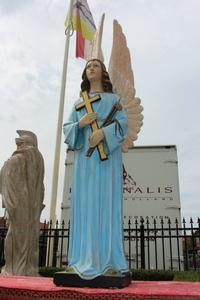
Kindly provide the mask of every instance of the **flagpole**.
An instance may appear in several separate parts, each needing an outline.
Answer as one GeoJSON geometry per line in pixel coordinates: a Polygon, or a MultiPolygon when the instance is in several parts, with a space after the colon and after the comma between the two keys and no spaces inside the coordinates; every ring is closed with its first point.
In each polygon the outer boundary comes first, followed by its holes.
{"type": "MultiPolygon", "coordinates": [[[[67,26],[69,27],[66,30],[66,38],[65,43],[64,58],[62,76],[61,87],[60,96],[59,107],[58,116],[57,127],[56,142],[54,160],[53,172],[52,185],[51,195],[50,212],[50,220],[52,221],[52,225],[53,227],[56,221],[56,210],[57,196],[58,184],[59,170],[60,158],[61,140],[62,132],[63,120],[64,102],[65,98],[66,78],[67,74],[68,58],[69,48],[70,34],[71,26],[67,26]]],[[[69,11],[69,20],[71,20],[73,7],[73,0],[70,0],[69,11]]]]}

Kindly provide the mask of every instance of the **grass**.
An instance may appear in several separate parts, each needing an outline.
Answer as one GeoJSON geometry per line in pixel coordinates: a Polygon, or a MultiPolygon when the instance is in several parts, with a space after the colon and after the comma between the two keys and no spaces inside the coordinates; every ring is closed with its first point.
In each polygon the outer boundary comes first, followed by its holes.
{"type": "Polygon", "coordinates": [[[140,269],[138,270],[132,270],[133,274],[133,280],[138,280],[157,281],[175,281],[196,282],[200,282],[200,271],[184,271],[158,270],[144,270],[140,269]]]}
{"type": "Polygon", "coordinates": [[[39,270],[39,274],[43,277],[53,277],[55,272],[57,272],[64,271],[65,269],[65,268],[49,267],[40,267],[39,270]]]}
{"type": "Polygon", "coordinates": [[[172,280],[177,281],[185,281],[196,282],[200,282],[200,271],[174,271],[174,279],[172,280]]]}

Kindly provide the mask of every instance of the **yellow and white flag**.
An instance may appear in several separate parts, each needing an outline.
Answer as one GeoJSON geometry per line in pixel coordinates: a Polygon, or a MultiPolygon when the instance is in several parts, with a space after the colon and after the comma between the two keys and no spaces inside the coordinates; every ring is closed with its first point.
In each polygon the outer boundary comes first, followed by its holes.
{"type": "Polygon", "coordinates": [[[96,27],[94,23],[94,20],[88,5],[87,0],[73,0],[73,4],[72,17],[70,18],[68,13],[68,15],[65,22],[65,26],[67,27],[71,25],[73,30],[76,30],[77,34],[76,39],[76,57],[82,57],[82,58],[87,60],[89,56],[91,49],[92,44],[91,41],[93,40],[96,29],[96,27]]]}

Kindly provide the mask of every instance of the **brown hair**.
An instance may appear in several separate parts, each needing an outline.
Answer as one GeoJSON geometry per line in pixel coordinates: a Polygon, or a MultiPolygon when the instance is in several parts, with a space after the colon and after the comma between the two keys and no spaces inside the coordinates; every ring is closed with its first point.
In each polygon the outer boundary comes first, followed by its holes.
{"type": "Polygon", "coordinates": [[[86,75],[87,64],[91,61],[98,61],[100,63],[102,71],[102,84],[103,90],[104,92],[108,92],[113,93],[113,89],[108,72],[107,73],[106,68],[104,64],[101,60],[97,59],[92,59],[87,62],[82,74],[81,91],[87,91],[89,94],[90,90],[90,83],[86,75]]]}

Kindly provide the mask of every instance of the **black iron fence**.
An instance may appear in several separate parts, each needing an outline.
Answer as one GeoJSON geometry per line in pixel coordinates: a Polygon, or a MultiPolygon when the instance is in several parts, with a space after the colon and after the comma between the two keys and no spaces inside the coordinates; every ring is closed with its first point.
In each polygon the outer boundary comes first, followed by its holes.
{"type": "MultiPolygon", "coordinates": [[[[169,218],[163,219],[141,218],[139,219],[130,219],[124,223],[124,245],[126,254],[130,269],[161,269],[165,270],[169,269],[174,270],[200,270],[200,217],[195,222],[191,217],[188,222],[184,219],[180,223],[178,219],[170,220],[169,218]]],[[[55,266],[60,267],[68,264],[67,262],[69,242],[70,224],[67,224],[63,221],[60,225],[57,221],[54,227],[51,222],[45,222],[40,230],[39,255],[39,266],[55,266]]],[[[0,266],[4,265],[5,261],[4,256],[4,244],[7,228],[5,223],[0,229],[0,266]]]]}

